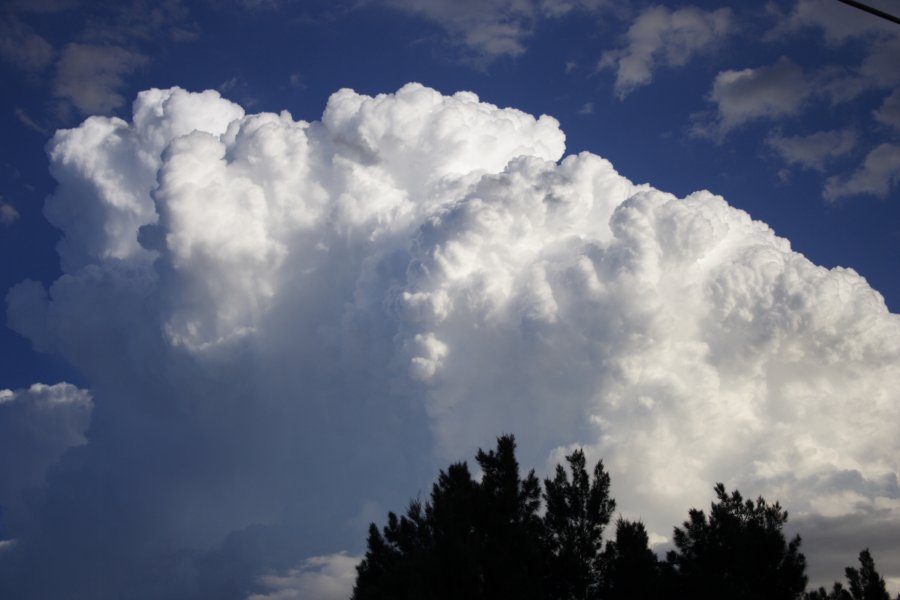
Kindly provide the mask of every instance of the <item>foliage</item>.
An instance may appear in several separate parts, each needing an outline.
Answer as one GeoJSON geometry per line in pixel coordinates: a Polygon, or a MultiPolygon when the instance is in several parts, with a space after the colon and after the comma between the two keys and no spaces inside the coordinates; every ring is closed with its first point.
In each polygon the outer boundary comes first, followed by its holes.
{"type": "Polygon", "coordinates": [[[762,498],[745,501],[737,490],[729,495],[721,483],[714,488],[719,501],[712,504],[709,516],[696,509],[691,510],[683,528],[675,528],[674,537],[675,549],[668,554],[667,561],[678,582],[679,596],[701,599],[716,598],[787,600],[802,597],[807,579],[805,573],[805,557],[799,550],[801,541],[798,535],[789,544],[781,531],[789,516],[777,502],[771,506],[762,498]]]}
{"type": "Polygon", "coordinates": [[[602,534],[615,509],[615,501],[609,496],[610,478],[604,469],[602,461],[598,462],[593,471],[593,481],[587,473],[585,456],[581,450],[577,450],[566,458],[572,475],[571,481],[563,466],[557,465],[554,479],[544,480],[546,511],[543,522],[546,542],[551,554],[549,569],[550,586],[554,598],[567,599],[597,598],[597,562],[602,549],[602,534]]]}
{"type": "Polygon", "coordinates": [[[616,506],[609,496],[609,478],[598,463],[592,481],[585,469],[585,457],[580,450],[567,457],[573,479],[560,466],[554,480],[545,482],[543,497],[549,507],[543,517],[539,516],[542,496],[540,483],[532,471],[520,478],[513,436],[499,437],[496,450],[478,452],[476,459],[483,474],[481,481],[474,481],[465,463],[453,464],[440,475],[425,506],[413,501],[404,517],[391,513],[381,533],[374,524],[370,527],[367,553],[359,568],[352,600],[393,599],[479,599],[514,598],[523,600],[585,598],[589,588],[596,588],[593,566],[601,548],[601,533],[616,506]]]}
{"type": "Polygon", "coordinates": [[[600,576],[601,582],[600,597],[606,600],[626,600],[657,597],[662,590],[662,582],[659,563],[657,557],[649,547],[649,539],[643,524],[639,522],[632,522],[620,518],[617,522],[615,540],[608,541],[600,562],[600,576]]]}
{"type": "Polygon", "coordinates": [[[475,455],[483,477],[476,481],[465,462],[453,464],[439,474],[427,502],[412,501],[402,517],[390,512],[383,529],[370,525],[366,555],[358,567],[352,600],[611,600],[674,599],[711,600],[890,600],[868,549],[859,554],[860,569],[846,568],[849,589],[836,582],[830,592],[823,588],[804,594],[806,563],[799,535],[787,542],[783,530],[789,516],[777,502],[770,505],[762,498],[746,501],[737,490],[730,493],[719,483],[709,513],[692,508],[685,524],[673,530],[674,549],[661,562],[650,548],[648,534],[642,522],[617,519],[614,538],[604,543],[603,534],[617,506],[610,493],[610,478],[600,460],[589,474],[584,453],[579,449],[566,457],[567,468],[558,464],[553,477],[540,482],[532,471],[521,477],[512,435],[498,438],[496,449],[475,455]]]}
{"type": "Polygon", "coordinates": [[[843,588],[841,583],[835,582],[831,591],[827,593],[824,587],[805,595],[807,600],[890,600],[884,580],[875,568],[874,560],[867,548],[859,553],[860,570],[849,566],[844,571],[849,584],[849,590],[843,588]]]}

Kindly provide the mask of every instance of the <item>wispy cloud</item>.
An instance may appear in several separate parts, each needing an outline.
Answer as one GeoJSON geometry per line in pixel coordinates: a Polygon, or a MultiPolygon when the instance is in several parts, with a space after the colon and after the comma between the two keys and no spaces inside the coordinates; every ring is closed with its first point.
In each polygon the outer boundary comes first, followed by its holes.
{"type": "Polygon", "coordinates": [[[6,226],[10,225],[20,218],[20,215],[13,205],[5,201],[0,196],[0,225],[6,226]]]}
{"type": "Polygon", "coordinates": [[[853,150],[857,145],[859,137],[856,131],[852,129],[821,131],[806,135],[785,136],[779,131],[773,131],[766,139],[766,143],[779,154],[785,162],[806,168],[823,171],[829,161],[847,154],[853,150]]]}
{"type": "Polygon", "coordinates": [[[15,117],[23,124],[33,130],[44,135],[49,133],[48,129],[38,123],[20,107],[16,107],[14,110],[15,117]]]}
{"type": "Polygon", "coordinates": [[[83,114],[107,114],[124,104],[124,99],[119,93],[125,82],[126,77],[148,60],[144,56],[117,46],[102,46],[72,43],[64,48],[57,66],[54,88],[55,97],[69,100],[83,114]]]}
{"type": "Polygon", "coordinates": [[[828,201],[834,201],[844,197],[860,195],[870,195],[883,198],[900,185],[900,145],[893,143],[883,143],[872,150],[866,157],[862,165],[849,176],[834,176],[827,179],[823,194],[828,201]]]}
{"type": "MultiPolygon", "coordinates": [[[[73,106],[80,114],[107,114],[122,106],[121,89],[139,67],[148,63],[153,50],[161,44],[194,39],[198,36],[196,25],[191,22],[187,8],[180,0],[153,2],[145,0],[131,0],[121,3],[83,3],[79,0],[37,0],[33,2],[13,0],[0,20],[0,58],[32,74],[31,81],[39,86],[49,82],[53,95],[60,101],[56,105],[59,115],[69,115],[73,106]],[[63,30],[51,30],[34,13],[61,13],[69,20],[69,26],[63,30]],[[38,78],[37,74],[53,66],[54,70],[49,77],[38,78]]],[[[38,122],[24,114],[17,114],[20,120],[30,126],[38,122]]]]}
{"type": "Polygon", "coordinates": [[[664,6],[656,5],[643,11],[636,19],[626,34],[627,44],[625,48],[604,53],[599,62],[600,68],[612,68],[616,70],[615,93],[622,99],[636,89],[649,84],[652,80],[654,71],[660,67],[682,67],[699,54],[711,51],[734,30],[734,21],[731,10],[726,8],[710,11],[688,6],[673,11],[664,6]]]}
{"type": "Polygon", "coordinates": [[[54,56],[53,46],[44,38],[27,25],[14,17],[8,16],[4,18],[0,17],[0,58],[17,67],[32,73],[43,70],[52,63],[54,56]]]}
{"type": "Polygon", "coordinates": [[[559,18],[576,11],[597,12],[611,4],[611,0],[565,0],[553,2],[546,0],[492,0],[474,1],[444,0],[377,0],[380,4],[421,17],[437,25],[444,30],[450,43],[463,50],[467,59],[484,66],[500,58],[514,58],[526,52],[526,42],[540,21],[546,19],[559,18]]]}
{"type": "Polygon", "coordinates": [[[897,89],[883,101],[882,105],[875,111],[873,115],[876,120],[883,125],[890,127],[900,132],[900,89],[897,89]]]}
{"type": "Polygon", "coordinates": [[[790,10],[786,12],[779,10],[775,4],[770,4],[770,9],[776,12],[775,26],[769,37],[781,37],[803,29],[818,29],[829,44],[838,45],[854,39],[874,39],[880,36],[896,36],[896,26],[848,5],[830,0],[796,0],[790,10]]]}

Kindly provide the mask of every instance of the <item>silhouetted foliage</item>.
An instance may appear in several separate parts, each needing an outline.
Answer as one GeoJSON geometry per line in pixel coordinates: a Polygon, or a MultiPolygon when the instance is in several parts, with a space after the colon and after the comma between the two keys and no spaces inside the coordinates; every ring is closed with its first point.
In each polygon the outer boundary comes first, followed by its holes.
{"type": "Polygon", "coordinates": [[[390,512],[385,527],[369,526],[367,553],[358,567],[352,600],[681,600],[890,600],[868,549],[859,554],[860,567],[845,569],[849,589],[836,582],[830,592],[822,588],[806,593],[806,563],[799,535],[787,542],[783,530],[789,514],[777,503],[770,505],[762,498],[747,501],[736,491],[727,493],[723,484],[715,485],[716,496],[708,515],[699,509],[689,510],[689,519],[673,531],[674,548],[661,562],[651,549],[643,523],[617,519],[615,538],[604,543],[603,534],[617,506],[610,494],[610,480],[601,460],[589,475],[583,451],[576,449],[542,486],[532,470],[521,477],[512,435],[498,438],[496,450],[477,452],[476,459],[483,475],[480,481],[473,479],[466,463],[456,463],[440,473],[427,502],[412,501],[403,517],[390,512]]]}
{"type": "Polygon", "coordinates": [[[598,597],[598,562],[602,548],[602,534],[615,509],[615,501],[609,496],[610,478],[604,469],[602,461],[595,466],[592,480],[587,473],[585,457],[581,450],[577,450],[566,458],[571,472],[571,480],[562,465],[557,465],[554,479],[544,480],[546,511],[543,521],[547,545],[551,554],[549,569],[550,588],[554,598],[565,599],[592,599],[598,597]]]}
{"type": "Polygon", "coordinates": [[[886,588],[885,581],[877,571],[872,557],[868,549],[864,549],[859,555],[860,570],[849,566],[844,570],[849,586],[849,590],[843,588],[842,583],[836,582],[829,593],[822,587],[806,595],[806,600],[891,600],[886,588]]]}
{"type": "Polygon", "coordinates": [[[520,480],[513,436],[499,438],[496,451],[478,452],[477,461],[483,472],[482,482],[472,479],[466,463],[454,464],[440,475],[432,490],[430,500],[424,507],[413,502],[404,517],[391,513],[381,534],[375,525],[370,526],[367,554],[359,567],[353,598],[357,600],[382,599],[504,598],[543,599],[547,597],[544,589],[547,552],[538,540],[542,540],[542,523],[537,513],[540,506],[540,484],[533,471],[520,480]]]}
{"type": "Polygon", "coordinates": [[[609,496],[609,477],[598,463],[592,482],[585,469],[584,455],[578,450],[567,458],[573,479],[560,467],[553,481],[547,481],[543,496],[549,507],[543,518],[538,515],[542,497],[540,483],[532,471],[520,479],[513,436],[499,437],[496,450],[478,452],[476,459],[483,473],[481,482],[473,480],[464,462],[442,471],[426,505],[413,502],[403,518],[391,513],[381,533],[375,525],[370,526],[367,554],[359,566],[352,600],[453,599],[584,599],[596,588],[595,565],[602,547],[601,536],[615,506],[609,496]]]}
{"type": "Polygon", "coordinates": [[[661,590],[660,567],[656,554],[649,548],[649,539],[643,524],[639,522],[631,522],[620,518],[617,522],[615,540],[608,541],[600,562],[600,597],[606,600],[627,600],[657,597],[661,590]]]}
{"type": "Polygon", "coordinates": [[[788,516],[778,503],[769,506],[763,498],[745,501],[737,491],[728,494],[721,483],[714,488],[719,502],[712,504],[709,516],[696,509],[691,510],[683,528],[674,528],[674,543],[677,548],[668,554],[667,561],[674,574],[677,590],[673,597],[688,597],[698,599],[735,599],[786,600],[802,597],[806,585],[805,558],[799,551],[801,541],[798,535],[790,543],[786,542],[782,529],[788,516]]]}

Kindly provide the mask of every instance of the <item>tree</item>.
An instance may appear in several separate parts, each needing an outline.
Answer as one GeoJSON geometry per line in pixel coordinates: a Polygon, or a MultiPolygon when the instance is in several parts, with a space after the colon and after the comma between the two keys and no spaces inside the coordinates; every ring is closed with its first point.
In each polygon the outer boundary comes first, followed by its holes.
{"type": "Polygon", "coordinates": [[[473,479],[465,463],[452,464],[446,472],[442,471],[432,489],[430,501],[423,506],[413,501],[403,518],[391,513],[381,533],[374,524],[370,525],[367,552],[358,569],[352,600],[398,600],[519,598],[524,600],[545,598],[547,552],[542,543],[542,526],[538,511],[540,507],[540,483],[532,471],[520,479],[513,436],[504,436],[498,439],[496,451],[478,452],[477,461],[484,474],[480,483],[473,479]]]}
{"type": "Polygon", "coordinates": [[[877,571],[872,556],[867,548],[859,553],[860,570],[850,567],[845,568],[845,573],[849,584],[851,596],[856,600],[890,600],[884,580],[877,571]]]}
{"type": "Polygon", "coordinates": [[[747,600],[790,600],[802,598],[807,579],[805,573],[805,558],[799,550],[801,541],[798,535],[788,544],[782,531],[789,515],[777,503],[770,505],[763,499],[745,501],[737,490],[729,495],[721,483],[714,487],[719,502],[712,503],[709,518],[701,510],[693,509],[683,527],[674,529],[675,549],[668,554],[667,560],[672,578],[671,585],[676,586],[673,597],[704,599],[723,598],[747,600]]]}
{"type": "Polygon", "coordinates": [[[806,595],[806,600],[890,600],[883,577],[877,572],[873,559],[868,549],[863,549],[858,556],[860,568],[846,567],[845,573],[849,586],[849,590],[844,589],[841,583],[835,582],[831,592],[827,593],[823,587],[806,595]]]}
{"type": "Polygon", "coordinates": [[[551,554],[549,570],[553,597],[562,600],[596,598],[598,587],[598,562],[602,548],[602,534],[615,508],[615,501],[609,496],[610,480],[601,460],[595,467],[592,478],[588,475],[584,453],[580,450],[576,450],[566,458],[571,472],[571,480],[562,465],[557,465],[554,479],[544,480],[546,511],[543,522],[547,546],[551,554]]]}
{"type": "Polygon", "coordinates": [[[627,521],[620,518],[617,522],[615,540],[608,541],[601,559],[601,597],[605,600],[636,600],[658,596],[660,584],[659,562],[656,555],[649,547],[649,538],[642,522],[627,521]]]}

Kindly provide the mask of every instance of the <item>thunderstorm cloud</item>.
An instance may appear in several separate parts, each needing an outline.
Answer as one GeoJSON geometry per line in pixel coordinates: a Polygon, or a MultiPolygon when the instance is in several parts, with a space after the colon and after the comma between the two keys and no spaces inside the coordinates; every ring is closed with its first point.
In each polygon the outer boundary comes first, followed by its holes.
{"type": "MultiPolygon", "coordinates": [[[[104,598],[128,589],[131,598],[337,597],[346,587],[368,523],[427,489],[439,466],[468,457],[506,431],[518,435],[522,462],[545,470],[574,445],[606,461],[621,510],[644,520],[657,541],[669,537],[690,506],[705,506],[715,481],[780,502],[823,532],[853,518],[863,528],[900,532],[900,437],[900,319],[854,270],[815,266],[765,225],[706,190],[680,198],[621,176],[606,159],[587,153],[565,156],[565,138],[555,119],[489,105],[468,91],[446,96],[417,84],[370,98],[345,88],[333,94],[320,121],[297,121],[288,113],[251,115],[213,91],[149,90],[137,96],[131,121],[97,116],[54,136],[47,149],[57,186],[44,213],[64,234],[58,250],[64,274],[48,288],[27,280],[7,294],[8,322],[41,350],[60,354],[90,381],[91,395],[65,387],[65,402],[49,412],[50,447],[23,438],[21,454],[34,473],[7,468],[3,537],[17,542],[0,555],[0,589],[34,597],[104,598]],[[26,482],[41,493],[16,499],[26,482]]],[[[728,95],[795,66],[782,60],[768,70],[732,72],[715,87],[724,130],[759,115],[728,95]]],[[[0,392],[0,410],[14,399],[26,411],[49,391],[0,392]]],[[[900,554],[896,534],[880,548],[884,556],[900,554]]],[[[863,542],[833,559],[850,565],[863,542]]],[[[859,183],[860,176],[835,184],[835,195],[859,183]]],[[[801,97],[771,101],[789,111],[801,97]]],[[[881,571],[897,576],[900,566],[887,560],[881,571]]]]}

